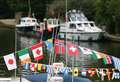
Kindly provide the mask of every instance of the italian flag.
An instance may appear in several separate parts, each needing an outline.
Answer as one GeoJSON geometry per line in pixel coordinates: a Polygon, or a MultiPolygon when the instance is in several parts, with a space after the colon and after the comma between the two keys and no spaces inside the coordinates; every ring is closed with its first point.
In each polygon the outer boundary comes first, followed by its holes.
{"type": "Polygon", "coordinates": [[[11,54],[6,55],[3,57],[8,69],[8,70],[12,70],[17,68],[16,61],[14,54],[15,53],[11,53],[11,54]]]}
{"type": "Polygon", "coordinates": [[[92,50],[91,58],[92,57],[95,61],[97,59],[101,59],[102,57],[100,53],[94,50],[92,50]]]}
{"type": "Polygon", "coordinates": [[[103,60],[104,64],[112,64],[111,57],[108,55],[104,55],[103,60]]]}
{"type": "Polygon", "coordinates": [[[18,51],[18,55],[22,65],[26,63],[32,62],[31,61],[29,54],[28,48],[25,48],[25,49],[18,51]]]}
{"type": "Polygon", "coordinates": [[[39,43],[34,45],[29,49],[31,49],[35,60],[37,61],[43,58],[44,57],[43,54],[42,43],[39,43]]]}

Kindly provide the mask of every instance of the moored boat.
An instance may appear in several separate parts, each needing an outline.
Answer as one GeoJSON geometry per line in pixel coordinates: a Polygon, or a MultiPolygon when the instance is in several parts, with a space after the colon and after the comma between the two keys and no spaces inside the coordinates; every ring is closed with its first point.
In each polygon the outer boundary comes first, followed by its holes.
{"type": "Polygon", "coordinates": [[[57,36],[59,29],[60,28],[59,25],[58,19],[55,18],[45,19],[44,22],[38,23],[37,20],[38,19],[27,17],[23,18],[21,18],[20,24],[18,24],[16,25],[17,33],[23,36],[28,36],[33,37],[42,38],[42,40],[46,40],[51,38],[55,38],[53,37],[57,36]]]}
{"type": "Polygon", "coordinates": [[[103,35],[104,35],[104,31],[96,26],[94,22],[95,21],[89,21],[82,12],[73,10],[74,11],[71,11],[67,13],[68,15],[68,21],[66,23],[62,24],[61,23],[60,34],[60,38],[65,38],[66,35],[66,38],[71,40],[73,35],[75,40],[90,41],[94,41],[102,39],[103,35]]]}
{"type": "Polygon", "coordinates": [[[39,26],[39,25],[36,18],[28,17],[23,17],[22,19],[21,17],[19,24],[16,25],[16,27],[18,30],[25,31],[32,31],[35,27],[39,26]]]}

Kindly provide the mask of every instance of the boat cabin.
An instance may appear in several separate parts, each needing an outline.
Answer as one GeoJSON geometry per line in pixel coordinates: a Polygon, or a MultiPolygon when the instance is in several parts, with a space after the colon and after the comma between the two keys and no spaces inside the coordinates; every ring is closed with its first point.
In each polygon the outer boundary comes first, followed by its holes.
{"type": "Polygon", "coordinates": [[[26,17],[25,18],[21,18],[20,23],[21,24],[25,25],[36,24],[37,22],[38,21],[34,18],[26,17]]]}

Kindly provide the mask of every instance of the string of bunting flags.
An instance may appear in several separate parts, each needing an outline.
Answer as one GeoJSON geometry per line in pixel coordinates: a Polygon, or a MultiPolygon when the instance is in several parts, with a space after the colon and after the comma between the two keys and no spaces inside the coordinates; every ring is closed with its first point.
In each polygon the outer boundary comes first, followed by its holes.
{"type": "Polygon", "coordinates": [[[26,70],[30,70],[31,72],[35,72],[44,73],[42,72],[52,74],[52,73],[59,74],[63,74],[68,75],[66,74],[71,74],[75,77],[81,76],[84,77],[88,78],[92,78],[98,76],[96,77],[100,78],[100,80],[104,81],[106,79],[110,81],[111,80],[120,79],[120,69],[110,68],[88,68],[78,67],[74,67],[73,69],[70,67],[59,66],[49,65],[39,63],[35,63],[31,62],[32,63],[27,63],[24,65],[24,69],[26,70]]]}
{"type": "MultiPolygon", "coordinates": [[[[112,64],[112,62],[115,68],[108,69],[108,68],[82,68],[82,70],[78,70],[78,68],[75,69],[77,74],[75,74],[74,76],[74,71],[73,73],[74,77],[75,76],[79,76],[80,71],[81,73],[81,75],[86,76],[87,74],[91,77],[95,75],[95,72],[100,78],[101,76],[101,80],[104,80],[104,76],[109,75],[108,80],[116,79],[120,79],[120,59],[116,57],[105,54],[94,50],[88,49],[90,48],[80,47],[81,46],[77,47],[76,46],[76,45],[72,43],[72,44],[68,42],[67,47],[68,47],[67,51],[68,49],[68,54],[71,54],[68,56],[77,56],[81,54],[85,54],[91,56],[91,58],[95,60],[102,59],[103,59],[104,64],[112,64]],[[112,74],[112,79],[110,75],[112,74]],[[92,69],[92,71],[90,70],[92,69]],[[73,55],[74,54],[76,55],[73,55]]],[[[48,40],[44,42],[40,42],[31,46],[30,48],[25,48],[21,50],[16,52],[17,53],[13,53],[3,56],[5,63],[8,69],[8,70],[12,70],[17,68],[16,59],[15,55],[19,57],[20,63],[21,65],[25,65],[26,67],[26,63],[31,65],[28,66],[28,67],[30,70],[35,72],[38,71],[44,70],[44,72],[49,72],[47,71],[53,72],[53,70],[48,70],[53,67],[52,66],[43,64],[36,63],[32,63],[31,61],[30,54],[31,56],[31,52],[33,56],[35,61],[36,61],[40,60],[44,58],[43,47],[43,43],[45,43],[47,47],[47,49],[51,51],[50,49],[53,47],[53,42],[50,38],[49,40],[48,40]]],[[[65,44],[63,40],[58,40],[57,38],[54,43],[55,43],[54,46],[55,50],[54,48],[56,54],[62,53],[60,54],[65,54],[65,44]]],[[[64,73],[68,74],[68,72],[71,72],[71,68],[64,67],[59,69],[60,73],[64,73]],[[66,70],[68,71],[63,71],[66,70]]]]}

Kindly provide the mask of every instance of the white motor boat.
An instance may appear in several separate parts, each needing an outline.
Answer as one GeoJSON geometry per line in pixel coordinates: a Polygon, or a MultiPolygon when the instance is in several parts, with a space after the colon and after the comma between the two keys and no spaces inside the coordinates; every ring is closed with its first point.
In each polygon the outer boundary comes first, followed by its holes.
{"type": "Polygon", "coordinates": [[[104,31],[96,26],[94,22],[93,21],[89,21],[84,15],[82,12],[78,11],[79,12],[73,11],[67,13],[68,15],[68,19],[69,21],[63,24],[61,24],[60,33],[60,38],[66,38],[72,40],[72,37],[74,37],[74,40],[78,40],[89,41],[94,41],[99,40],[103,37],[104,31]]]}
{"type": "Polygon", "coordinates": [[[16,28],[20,30],[26,30],[28,31],[31,30],[29,31],[34,30],[38,25],[39,27],[39,25],[36,18],[28,17],[23,17],[22,19],[21,17],[19,24],[16,25],[16,28]]]}

